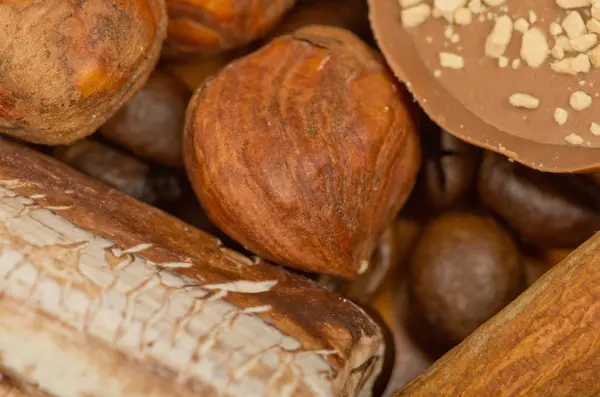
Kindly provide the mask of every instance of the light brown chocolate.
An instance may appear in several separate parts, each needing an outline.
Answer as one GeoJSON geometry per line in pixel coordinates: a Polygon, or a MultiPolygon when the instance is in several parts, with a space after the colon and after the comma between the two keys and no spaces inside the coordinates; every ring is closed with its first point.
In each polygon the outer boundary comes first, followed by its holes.
{"type": "MultiPolygon", "coordinates": [[[[463,26],[453,24],[452,32],[445,32],[449,24],[443,16],[438,19],[431,16],[416,27],[405,28],[402,23],[400,2],[396,0],[370,0],[370,15],[376,38],[382,51],[398,77],[405,82],[419,103],[435,122],[456,136],[471,143],[503,154],[532,168],[555,172],[594,170],[600,168],[600,136],[593,134],[592,127],[600,108],[600,98],[596,98],[597,88],[593,85],[600,75],[600,69],[591,65],[589,72],[571,75],[554,71],[551,63],[556,60],[550,54],[539,67],[530,67],[526,62],[531,56],[522,56],[521,45],[523,34],[513,29],[512,38],[504,54],[507,58],[500,61],[485,55],[486,41],[495,23],[494,19],[504,14],[504,4],[513,22],[522,17],[545,34],[550,48],[555,44],[548,25],[558,19],[560,23],[569,12],[558,7],[554,0],[509,0],[499,7],[491,7],[482,14],[484,21],[479,21],[479,15],[472,15],[473,23],[463,26]],[[573,108],[581,107],[582,99],[571,100],[570,95],[580,90],[591,95],[591,106],[579,112],[573,108]],[[567,122],[559,126],[560,114],[555,118],[556,108],[568,110],[567,122]],[[520,67],[513,68],[514,59],[519,59],[520,67]],[[540,104],[534,109],[519,106],[534,107],[537,99],[540,104]],[[451,55],[441,56],[444,52],[462,57],[458,58],[451,55]],[[441,67],[442,60],[447,65],[457,67],[441,67]]],[[[567,53],[564,57],[575,57],[577,52],[567,53]]],[[[588,60],[595,61],[591,55],[588,60]]]]}

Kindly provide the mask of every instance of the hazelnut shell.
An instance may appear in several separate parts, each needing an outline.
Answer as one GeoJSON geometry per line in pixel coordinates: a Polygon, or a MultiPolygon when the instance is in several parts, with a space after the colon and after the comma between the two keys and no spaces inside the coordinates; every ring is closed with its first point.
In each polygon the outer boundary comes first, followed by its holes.
{"type": "Polygon", "coordinates": [[[143,85],[158,59],[166,30],[166,13],[163,0],[137,0],[122,2],[102,0],[73,1],[55,0],[33,0],[0,3],[0,116],[0,132],[34,143],[54,145],[71,143],[92,133],[143,85]]]}
{"type": "Polygon", "coordinates": [[[213,80],[197,91],[188,109],[184,146],[186,167],[195,190],[206,212],[216,225],[251,251],[275,262],[304,270],[350,279],[364,270],[386,225],[400,209],[411,191],[419,167],[420,151],[408,100],[379,55],[350,32],[338,28],[312,26],[274,40],[262,49],[229,65],[213,80]]]}

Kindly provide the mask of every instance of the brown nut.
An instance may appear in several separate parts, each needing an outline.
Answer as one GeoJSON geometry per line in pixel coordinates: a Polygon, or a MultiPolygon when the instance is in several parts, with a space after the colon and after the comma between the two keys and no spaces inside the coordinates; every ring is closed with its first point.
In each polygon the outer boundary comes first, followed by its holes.
{"type": "Polygon", "coordinates": [[[370,27],[368,17],[368,8],[365,0],[320,0],[315,2],[300,3],[295,7],[266,35],[265,40],[267,42],[274,38],[285,34],[289,34],[303,27],[311,25],[322,25],[333,26],[349,30],[361,37],[367,36],[370,32],[370,27]]]}
{"type": "Polygon", "coordinates": [[[109,140],[116,143],[134,153],[136,156],[169,166],[183,166],[182,142],[186,108],[192,93],[177,78],[161,70],[156,70],[150,77],[145,86],[141,89],[123,106],[119,112],[100,128],[100,134],[109,140]]]}
{"type": "Polygon", "coordinates": [[[480,172],[478,186],[481,201],[503,218],[525,241],[543,247],[556,248],[575,247],[582,243],[600,229],[600,205],[597,199],[600,189],[582,176],[543,173],[508,161],[504,157],[486,151],[480,172]]]}
{"type": "Polygon", "coordinates": [[[94,178],[138,200],[155,205],[172,202],[179,199],[182,192],[181,183],[177,177],[171,173],[161,170],[154,170],[147,164],[133,157],[124,154],[108,146],[94,140],[81,140],[69,146],[59,147],[54,150],[55,157],[94,178]]]}
{"type": "Polygon", "coordinates": [[[413,186],[418,168],[420,152],[413,122],[407,109],[409,103],[380,57],[351,33],[337,28],[313,26],[274,40],[260,51],[232,63],[202,89],[197,91],[189,107],[184,148],[187,169],[194,188],[207,213],[217,226],[253,252],[279,263],[304,270],[350,278],[366,270],[378,238],[389,221],[401,207],[413,186]]]}
{"type": "Polygon", "coordinates": [[[58,0],[32,0],[28,1],[4,1],[0,3],[0,117],[0,132],[28,141],[41,144],[66,144],[91,134],[111,116],[143,85],[157,61],[166,31],[166,14],[162,0],[109,1],[105,0],[70,1],[58,0]]]}
{"type": "Polygon", "coordinates": [[[295,0],[166,0],[169,14],[168,35],[163,54],[169,56],[190,53],[216,53],[241,47],[262,36],[279,21],[283,14],[294,5],[295,0]]]}
{"type": "Polygon", "coordinates": [[[431,326],[438,337],[452,344],[459,342],[506,305],[520,292],[523,284],[523,268],[519,252],[510,235],[505,231],[491,218],[468,213],[448,212],[434,219],[426,226],[411,258],[409,284],[412,289],[412,298],[416,313],[420,313],[431,326]]]}

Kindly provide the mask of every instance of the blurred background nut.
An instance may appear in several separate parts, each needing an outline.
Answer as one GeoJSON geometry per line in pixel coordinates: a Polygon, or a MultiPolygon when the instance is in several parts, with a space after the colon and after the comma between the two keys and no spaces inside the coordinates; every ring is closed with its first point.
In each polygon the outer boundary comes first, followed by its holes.
{"type": "Polygon", "coordinates": [[[253,252],[274,262],[303,270],[351,278],[367,270],[379,236],[404,203],[412,188],[418,170],[420,153],[412,119],[407,109],[410,103],[378,54],[349,32],[338,28],[312,26],[274,40],[259,51],[233,62],[212,81],[197,92],[189,107],[184,146],[186,165],[193,186],[207,214],[218,227],[253,252]]]}
{"type": "Polygon", "coordinates": [[[168,72],[158,69],[153,72],[145,86],[136,93],[119,111],[115,116],[110,119],[100,129],[100,134],[107,139],[120,145],[139,157],[158,163],[170,166],[178,166],[183,167],[183,155],[182,146],[185,112],[191,93],[187,87],[168,72]]]}
{"type": "Polygon", "coordinates": [[[411,289],[412,309],[423,317],[431,327],[432,335],[449,345],[458,343],[514,299],[524,289],[524,271],[519,250],[509,233],[504,230],[491,218],[470,213],[449,212],[431,220],[424,230],[416,246],[410,262],[409,285],[411,289]]]}
{"type": "Polygon", "coordinates": [[[421,118],[422,122],[419,128],[421,135],[421,145],[423,153],[422,167],[413,193],[407,205],[414,213],[427,216],[464,204],[474,190],[473,185],[479,163],[479,149],[458,139],[436,126],[428,118],[421,118]]]}
{"type": "Polygon", "coordinates": [[[298,2],[297,6],[292,9],[261,41],[265,43],[278,36],[292,33],[300,28],[312,25],[322,25],[338,27],[351,31],[363,39],[369,37],[371,33],[368,17],[368,9],[366,0],[319,0],[311,2],[298,2]]]}
{"type": "Polygon", "coordinates": [[[574,248],[585,241],[600,229],[600,187],[591,182],[584,176],[579,175],[543,173],[509,161],[505,157],[486,151],[479,175],[478,189],[482,202],[506,221],[519,235],[526,242],[546,248],[574,248]]]}
{"type": "Polygon", "coordinates": [[[110,117],[145,81],[157,62],[166,30],[166,16],[163,0],[137,0],[116,2],[104,0],[71,1],[57,0],[32,0],[28,1],[5,1],[0,3],[0,117],[0,131],[30,142],[50,145],[71,143],[92,133],[110,117]]]}
{"type": "Polygon", "coordinates": [[[278,22],[285,12],[289,10],[294,4],[295,0],[166,0],[169,15],[168,36],[163,53],[167,56],[171,56],[189,53],[214,53],[234,49],[245,45],[262,36],[278,22]]]}
{"type": "Polygon", "coordinates": [[[180,199],[182,194],[182,183],[178,176],[166,170],[153,168],[139,159],[129,156],[102,143],[91,140],[81,140],[69,146],[57,147],[54,152],[55,157],[64,162],[98,180],[138,200],[154,205],[160,206],[180,199]]]}

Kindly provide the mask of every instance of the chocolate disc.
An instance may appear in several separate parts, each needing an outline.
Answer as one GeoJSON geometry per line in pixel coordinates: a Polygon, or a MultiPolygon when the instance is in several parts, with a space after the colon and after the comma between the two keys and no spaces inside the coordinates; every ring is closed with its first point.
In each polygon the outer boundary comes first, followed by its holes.
{"type": "Polygon", "coordinates": [[[388,62],[399,79],[403,80],[425,111],[434,121],[454,135],[473,144],[505,155],[532,168],[553,172],[591,171],[600,169],[600,36],[600,10],[581,0],[369,0],[371,21],[377,41],[388,62]]]}

